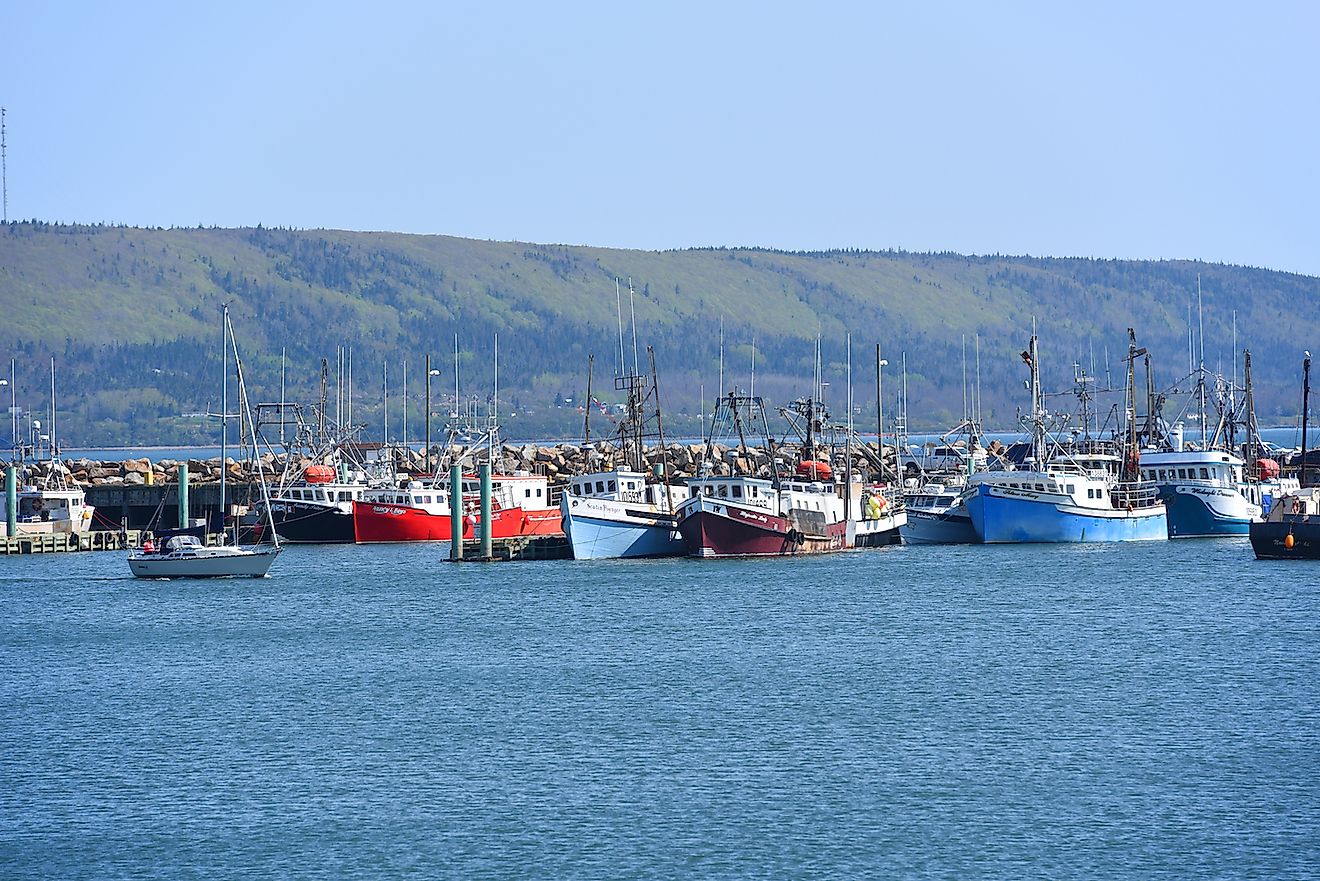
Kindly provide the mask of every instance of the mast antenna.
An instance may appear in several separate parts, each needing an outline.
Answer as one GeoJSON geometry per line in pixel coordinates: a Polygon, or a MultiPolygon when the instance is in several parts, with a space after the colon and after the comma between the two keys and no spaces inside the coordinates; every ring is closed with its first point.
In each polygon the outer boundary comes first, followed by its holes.
{"type": "Polygon", "coordinates": [[[638,355],[636,331],[635,303],[634,298],[634,290],[632,278],[629,278],[630,308],[633,350],[634,352],[634,376],[640,376],[638,364],[638,355]]]}
{"type": "Polygon", "coordinates": [[[619,367],[617,375],[622,376],[625,370],[624,334],[623,330],[621,308],[620,279],[616,276],[615,280],[616,286],[616,312],[618,320],[619,354],[619,367]]]}

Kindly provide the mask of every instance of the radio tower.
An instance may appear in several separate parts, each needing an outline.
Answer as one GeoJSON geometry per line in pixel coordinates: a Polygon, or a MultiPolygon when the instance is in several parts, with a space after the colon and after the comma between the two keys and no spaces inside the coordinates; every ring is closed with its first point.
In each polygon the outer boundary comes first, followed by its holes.
{"type": "Polygon", "coordinates": [[[2,191],[3,213],[3,222],[7,225],[7,155],[5,139],[5,108],[0,107],[0,191],[2,191]]]}

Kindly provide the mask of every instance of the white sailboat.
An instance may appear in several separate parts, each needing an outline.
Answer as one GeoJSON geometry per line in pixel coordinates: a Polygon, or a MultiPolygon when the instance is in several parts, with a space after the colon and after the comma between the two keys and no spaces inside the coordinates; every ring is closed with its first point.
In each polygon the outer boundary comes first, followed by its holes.
{"type": "MultiPolygon", "coordinates": [[[[282,549],[271,518],[269,493],[258,455],[257,468],[269,530],[273,543],[271,547],[245,548],[238,546],[236,531],[233,543],[206,547],[194,533],[188,530],[170,530],[161,534],[162,543],[159,548],[149,544],[129,555],[128,562],[132,575],[142,578],[198,578],[243,576],[264,578],[282,549]]],[[[257,450],[257,441],[241,365],[226,303],[223,310],[222,353],[221,464],[221,511],[226,509],[226,483],[227,393],[227,355],[232,344],[239,384],[240,406],[247,412],[253,450],[257,450]]]]}

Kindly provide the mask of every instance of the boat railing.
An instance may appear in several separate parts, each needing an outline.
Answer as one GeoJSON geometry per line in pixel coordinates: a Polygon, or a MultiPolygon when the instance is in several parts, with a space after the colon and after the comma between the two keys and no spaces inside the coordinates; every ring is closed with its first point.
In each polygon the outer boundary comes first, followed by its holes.
{"type": "Polygon", "coordinates": [[[1147,481],[1133,481],[1131,482],[1121,482],[1115,485],[1110,494],[1111,501],[1115,508],[1132,510],[1139,508],[1146,508],[1156,506],[1159,498],[1157,484],[1147,481]]]}

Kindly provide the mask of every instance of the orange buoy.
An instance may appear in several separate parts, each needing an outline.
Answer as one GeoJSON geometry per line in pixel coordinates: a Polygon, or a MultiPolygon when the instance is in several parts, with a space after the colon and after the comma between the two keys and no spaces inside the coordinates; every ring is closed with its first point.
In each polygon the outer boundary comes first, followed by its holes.
{"type": "Polygon", "coordinates": [[[823,461],[803,460],[797,465],[797,474],[802,477],[809,477],[814,480],[821,480],[828,481],[832,480],[832,468],[828,463],[823,461]]]}
{"type": "Polygon", "coordinates": [[[312,484],[320,484],[333,482],[337,475],[335,470],[332,466],[318,464],[309,466],[304,470],[304,478],[307,483],[312,484]]]}
{"type": "Polygon", "coordinates": [[[1284,542],[1284,546],[1288,549],[1292,549],[1295,544],[1295,539],[1293,534],[1290,533],[1286,535],[1284,542]]]}

